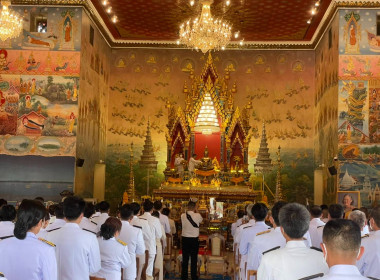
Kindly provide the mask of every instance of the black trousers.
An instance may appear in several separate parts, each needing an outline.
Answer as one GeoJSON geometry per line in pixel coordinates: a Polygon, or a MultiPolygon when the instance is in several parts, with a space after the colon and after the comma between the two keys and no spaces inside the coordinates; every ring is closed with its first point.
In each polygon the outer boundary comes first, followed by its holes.
{"type": "Polygon", "coordinates": [[[182,237],[182,264],[181,279],[184,280],[188,280],[188,267],[189,257],[191,257],[191,280],[198,280],[197,270],[198,256],[199,245],[199,241],[198,237],[182,237]]]}

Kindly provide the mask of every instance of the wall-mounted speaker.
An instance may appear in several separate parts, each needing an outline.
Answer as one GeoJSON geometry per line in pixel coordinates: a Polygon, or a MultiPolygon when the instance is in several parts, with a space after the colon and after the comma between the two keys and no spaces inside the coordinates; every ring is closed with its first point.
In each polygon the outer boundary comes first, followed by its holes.
{"type": "Polygon", "coordinates": [[[76,166],[81,167],[83,166],[85,160],[81,158],[77,158],[76,162],[76,166]]]}
{"type": "Polygon", "coordinates": [[[328,168],[330,175],[337,175],[337,168],[336,170],[335,166],[332,166],[328,167],[328,168]]]}

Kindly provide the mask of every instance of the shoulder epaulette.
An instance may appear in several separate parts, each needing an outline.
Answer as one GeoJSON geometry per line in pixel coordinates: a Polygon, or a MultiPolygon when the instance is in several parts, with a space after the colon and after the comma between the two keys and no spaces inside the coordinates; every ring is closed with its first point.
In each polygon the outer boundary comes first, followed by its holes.
{"type": "Polygon", "coordinates": [[[98,224],[93,221],[90,222],[96,225],[98,224]]]}
{"type": "Polygon", "coordinates": [[[139,217],[139,219],[146,220],[148,219],[142,218],[139,217]]]}
{"type": "Polygon", "coordinates": [[[83,230],[91,233],[96,234],[96,233],[90,230],[83,228],[83,230]]]}
{"type": "Polygon", "coordinates": [[[370,277],[366,277],[373,280],[380,280],[378,278],[370,277]]]}
{"type": "Polygon", "coordinates": [[[4,240],[8,238],[14,237],[14,235],[9,235],[11,236],[6,236],[0,237],[0,240],[4,240]]]}
{"type": "Polygon", "coordinates": [[[122,240],[118,239],[117,241],[124,246],[128,245],[126,244],[128,243],[123,242],[122,240]]]}
{"type": "Polygon", "coordinates": [[[366,234],[361,237],[362,238],[364,238],[369,237],[369,234],[366,234]]]}
{"type": "Polygon", "coordinates": [[[260,232],[255,235],[257,236],[271,232],[271,230],[265,230],[267,231],[260,232]]]}
{"type": "Polygon", "coordinates": [[[253,226],[246,226],[248,227],[244,227],[243,229],[251,228],[253,226]]]}
{"type": "Polygon", "coordinates": [[[324,225],[321,225],[316,228],[319,228],[324,227],[324,225]]]}
{"type": "Polygon", "coordinates": [[[298,279],[301,280],[309,280],[321,277],[325,276],[324,275],[323,273],[320,273],[313,275],[298,279]]]}
{"type": "Polygon", "coordinates": [[[132,226],[140,229],[142,229],[142,227],[140,226],[134,225],[132,226]]]}
{"type": "Polygon", "coordinates": [[[51,232],[59,229],[62,227],[59,227],[54,229],[48,230],[47,231],[47,232],[51,232]]]}
{"type": "Polygon", "coordinates": [[[280,246],[276,246],[276,247],[270,249],[262,253],[263,255],[269,252],[276,250],[280,248],[280,246]]]}
{"type": "Polygon", "coordinates": [[[312,247],[309,248],[315,250],[321,252],[322,252],[322,249],[312,246],[312,247]]]}
{"type": "Polygon", "coordinates": [[[57,246],[53,243],[49,241],[42,238],[38,238],[39,240],[53,247],[55,247],[57,246]]]}

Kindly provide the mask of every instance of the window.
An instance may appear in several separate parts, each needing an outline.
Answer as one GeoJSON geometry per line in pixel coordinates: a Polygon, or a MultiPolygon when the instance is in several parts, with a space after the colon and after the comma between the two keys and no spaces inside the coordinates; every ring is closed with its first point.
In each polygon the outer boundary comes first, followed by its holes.
{"type": "Polygon", "coordinates": [[[30,27],[30,32],[34,32],[45,33],[47,32],[47,28],[48,24],[47,19],[47,13],[39,13],[33,14],[32,12],[31,16],[30,27]]]}

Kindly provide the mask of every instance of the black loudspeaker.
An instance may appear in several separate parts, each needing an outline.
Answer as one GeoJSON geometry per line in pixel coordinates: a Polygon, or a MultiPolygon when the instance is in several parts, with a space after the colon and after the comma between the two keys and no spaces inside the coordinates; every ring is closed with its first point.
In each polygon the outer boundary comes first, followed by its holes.
{"type": "Polygon", "coordinates": [[[81,167],[83,166],[85,160],[80,158],[77,158],[76,162],[76,166],[81,167]]]}
{"type": "Polygon", "coordinates": [[[335,166],[330,166],[332,167],[328,167],[328,168],[330,175],[337,175],[337,168],[336,170],[335,166]]]}

